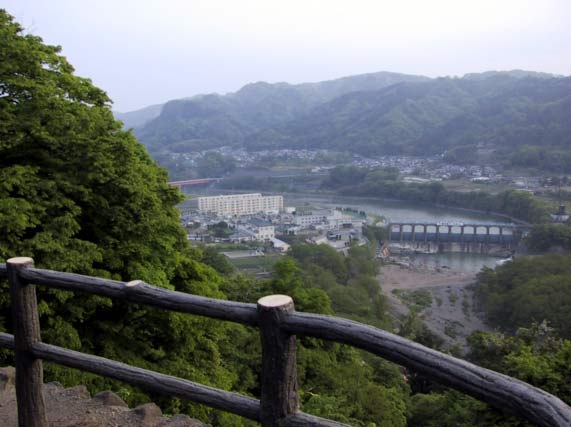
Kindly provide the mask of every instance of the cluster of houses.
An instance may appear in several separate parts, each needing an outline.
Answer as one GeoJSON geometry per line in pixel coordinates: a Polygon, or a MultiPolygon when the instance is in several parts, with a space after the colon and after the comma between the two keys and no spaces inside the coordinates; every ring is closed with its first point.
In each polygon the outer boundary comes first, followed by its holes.
{"type": "Polygon", "coordinates": [[[252,165],[257,165],[269,158],[284,162],[293,161],[314,162],[318,156],[331,154],[329,150],[286,149],[270,150],[263,150],[254,152],[232,146],[223,146],[208,150],[185,153],[171,153],[173,159],[184,163],[188,166],[194,166],[203,157],[209,153],[217,153],[221,155],[232,159],[241,167],[246,167],[252,165]]]}
{"type": "Polygon", "coordinates": [[[189,231],[189,239],[193,240],[226,243],[238,243],[261,242],[279,252],[286,252],[290,246],[278,237],[296,235],[309,243],[329,245],[339,251],[345,251],[353,243],[363,244],[366,240],[362,234],[362,228],[366,220],[365,213],[339,209],[297,209],[293,207],[283,207],[283,196],[262,196],[259,192],[250,194],[226,195],[207,197],[199,197],[198,202],[198,211],[183,214],[183,220],[189,231]]]}

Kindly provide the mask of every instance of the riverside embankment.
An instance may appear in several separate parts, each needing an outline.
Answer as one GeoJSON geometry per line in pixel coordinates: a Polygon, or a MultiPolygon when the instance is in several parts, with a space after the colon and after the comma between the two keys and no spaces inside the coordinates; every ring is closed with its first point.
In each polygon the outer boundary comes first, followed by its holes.
{"type": "Polygon", "coordinates": [[[483,321],[480,315],[474,309],[474,299],[472,286],[476,281],[476,272],[458,269],[437,267],[433,265],[425,265],[413,264],[409,266],[389,265],[383,266],[378,278],[382,290],[389,300],[391,312],[399,319],[409,314],[413,306],[411,302],[422,297],[424,304],[419,306],[415,305],[419,317],[426,325],[432,331],[443,339],[447,348],[458,347],[462,350],[466,350],[466,338],[476,330],[491,330],[483,321]]]}

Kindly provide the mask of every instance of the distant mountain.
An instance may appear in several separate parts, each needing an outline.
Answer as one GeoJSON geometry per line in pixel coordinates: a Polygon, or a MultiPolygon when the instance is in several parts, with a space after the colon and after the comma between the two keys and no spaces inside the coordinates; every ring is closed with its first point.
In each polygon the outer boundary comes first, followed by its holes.
{"type": "Polygon", "coordinates": [[[347,147],[365,154],[397,153],[420,154],[437,154],[460,146],[479,147],[484,146],[508,150],[527,145],[571,147],[571,78],[557,78],[513,77],[506,74],[492,74],[486,78],[440,78],[428,82],[399,84],[375,91],[350,93],[318,106],[309,113],[276,129],[259,133],[250,138],[250,146],[289,146],[340,149],[347,147]]]}
{"type": "Polygon", "coordinates": [[[384,72],[342,78],[324,82],[293,85],[285,83],[270,84],[263,82],[248,84],[238,91],[227,95],[212,94],[193,97],[189,99],[171,101],[164,105],[160,115],[138,128],[135,132],[138,138],[152,150],[165,149],[176,151],[183,151],[221,145],[244,144],[248,136],[258,131],[282,125],[307,113],[317,106],[350,92],[361,91],[372,91],[402,82],[419,82],[431,80],[428,77],[384,72]]]}
{"type": "Polygon", "coordinates": [[[126,129],[138,127],[144,124],[148,121],[160,115],[164,104],[157,104],[155,105],[148,106],[141,109],[129,112],[124,113],[118,112],[113,112],[115,118],[122,121],[126,129]]]}
{"type": "Polygon", "coordinates": [[[294,85],[283,83],[271,84],[260,82],[247,85],[235,93],[224,95],[213,94],[167,102],[158,116],[135,129],[135,134],[153,153],[185,152],[227,145],[245,147],[252,150],[271,148],[322,148],[355,152],[367,155],[386,154],[445,154],[452,162],[474,161],[481,152],[493,153],[494,159],[506,159],[516,165],[531,166],[571,171],[571,78],[518,70],[468,74],[461,78],[431,78],[383,72],[350,77],[325,82],[294,85]]]}
{"type": "Polygon", "coordinates": [[[488,71],[480,73],[473,73],[465,74],[463,78],[466,79],[477,80],[481,80],[486,79],[490,77],[505,76],[519,78],[529,77],[536,78],[552,78],[565,77],[561,75],[557,75],[550,73],[540,72],[521,70],[511,70],[509,71],[488,71]]]}

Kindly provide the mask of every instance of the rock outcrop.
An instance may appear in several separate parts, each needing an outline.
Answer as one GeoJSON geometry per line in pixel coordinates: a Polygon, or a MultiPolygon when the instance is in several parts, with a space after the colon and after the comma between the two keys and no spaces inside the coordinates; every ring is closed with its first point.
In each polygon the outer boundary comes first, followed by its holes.
{"type": "MultiPolygon", "coordinates": [[[[49,425],[55,427],[178,427],[208,427],[206,425],[185,415],[176,415],[171,418],[165,417],[159,407],[153,403],[144,404],[132,409],[117,395],[110,391],[103,391],[91,397],[85,386],[77,386],[65,389],[60,383],[46,383],[43,390],[49,425]]],[[[2,427],[17,427],[17,409],[15,389],[15,370],[12,366],[5,368],[0,368],[0,418],[2,427]]]]}

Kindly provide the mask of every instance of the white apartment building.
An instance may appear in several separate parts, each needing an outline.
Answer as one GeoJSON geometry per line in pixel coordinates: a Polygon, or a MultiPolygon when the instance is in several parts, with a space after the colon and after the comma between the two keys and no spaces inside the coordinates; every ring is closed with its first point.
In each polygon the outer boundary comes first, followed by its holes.
{"type": "Polygon", "coordinates": [[[256,240],[261,241],[270,240],[275,238],[275,228],[273,225],[269,224],[264,224],[266,225],[261,225],[252,227],[252,231],[255,233],[256,239],[256,240]]]}
{"type": "Polygon", "coordinates": [[[343,214],[343,213],[337,210],[319,210],[313,212],[309,214],[303,214],[294,216],[294,224],[307,227],[311,225],[326,224],[337,227],[342,223],[347,222],[351,222],[351,217],[343,214]]]}
{"type": "Polygon", "coordinates": [[[283,196],[263,196],[259,193],[254,193],[250,194],[223,195],[206,197],[198,197],[198,203],[199,211],[206,213],[214,213],[221,216],[232,216],[251,215],[262,212],[265,213],[278,213],[283,210],[283,196]]]}
{"type": "Polygon", "coordinates": [[[240,230],[247,231],[253,233],[255,240],[259,241],[263,241],[270,240],[275,238],[275,229],[274,225],[268,222],[255,218],[251,219],[245,224],[239,226],[240,230]]]}
{"type": "Polygon", "coordinates": [[[306,227],[312,225],[321,224],[326,223],[328,218],[331,214],[331,210],[320,210],[311,213],[305,214],[299,214],[294,216],[294,224],[297,225],[306,227]]]}

